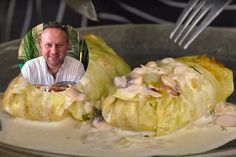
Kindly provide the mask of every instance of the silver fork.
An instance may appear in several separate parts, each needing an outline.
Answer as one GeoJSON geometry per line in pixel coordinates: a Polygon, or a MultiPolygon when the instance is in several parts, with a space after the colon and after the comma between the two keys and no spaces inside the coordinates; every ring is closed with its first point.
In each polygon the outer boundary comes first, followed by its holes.
{"type": "Polygon", "coordinates": [[[173,39],[176,44],[177,41],[180,47],[184,44],[183,48],[187,50],[188,47],[203,30],[215,19],[232,0],[190,0],[177,21],[176,26],[170,35],[170,39],[174,38],[173,39]],[[202,20],[198,26],[196,26],[197,24],[200,20],[202,20]]]}

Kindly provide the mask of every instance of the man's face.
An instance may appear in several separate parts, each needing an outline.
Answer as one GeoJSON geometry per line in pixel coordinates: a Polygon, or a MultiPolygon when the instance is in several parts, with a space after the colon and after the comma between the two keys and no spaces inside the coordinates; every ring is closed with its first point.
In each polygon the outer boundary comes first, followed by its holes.
{"type": "Polygon", "coordinates": [[[59,29],[55,28],[48,28],[44,30],[44,31],[41,35],[41,43],[40,41],[41,51],[43,56],[46,61],[47,65],[51,68],[55,68],[55,67],[59,68],[62,64],[68,48],[67,36],[65,32],[59,29]]]}

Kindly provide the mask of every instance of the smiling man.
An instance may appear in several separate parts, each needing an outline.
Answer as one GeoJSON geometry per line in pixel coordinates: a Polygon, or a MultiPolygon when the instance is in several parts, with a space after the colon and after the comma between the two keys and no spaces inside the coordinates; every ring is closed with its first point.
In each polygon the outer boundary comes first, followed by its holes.
{"type": "Polygon", "coordinates": [[[43,31],[41,35],[39,43],[41,50],[42,56],[32,59],[26,62],[21,70],[24,77],[31,83],[35,85],[43,85],[48,86],[62,82],[72,82],[77,83],[81,79],[85,72],[83,64],[78,60],[72,57],[66,56],[69,45],[68,40],[67,33],[67,27],[57,22],[49,22],[44,24],[43,31]]]}

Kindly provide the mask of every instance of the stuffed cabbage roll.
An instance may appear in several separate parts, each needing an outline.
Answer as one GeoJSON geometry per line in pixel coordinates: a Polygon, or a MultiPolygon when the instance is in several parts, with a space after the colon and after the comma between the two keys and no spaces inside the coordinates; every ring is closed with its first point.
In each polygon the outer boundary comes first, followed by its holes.
{"type": "Polygon", "coordinates": [[[113,126],[129,130],[142,131],[155,131],[157,136],[165,135],[185,126],[186,125],[214,109],[214,106],[218,103],[225,100],[233,91],[233,76],[231,70],[216,62],[215,60],[204,55],[199,56],[189,56],[177,58],[167,58],[157,61],[151,61],[146,64],[134,69],[130,74],[114,78],[114,83],[116,87],[116,91],[104,99],[102,110],[102,114],[105,121],[113,126]]]}

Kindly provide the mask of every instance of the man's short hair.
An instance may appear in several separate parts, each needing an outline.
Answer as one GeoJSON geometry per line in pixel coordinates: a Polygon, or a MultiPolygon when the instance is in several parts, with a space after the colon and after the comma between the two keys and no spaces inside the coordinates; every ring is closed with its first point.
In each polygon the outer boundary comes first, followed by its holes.
{"type": "Polygon", "coordinates": [[[43,25],[43,30],[45,30],[47,28],[57,28],[67,33],[66,34],[68,33],[67,27],[68,26],[64,24],[59,22],[53,21],[49,21],[51,22],[45,22],[43,25]]]}
{"type": "MultiPolygon", "coordinates": [[[[67,43],[68,41],[68,30],[67,25],[64,24],[59,22],[54,21],[51,21],[43,23],[43,31],[48,28],[56,28],[61,30],[65,32],[66,33],[67,43]]],[[[40,36],[39,43],[41,42],[41,38],[40,36]]]]}

